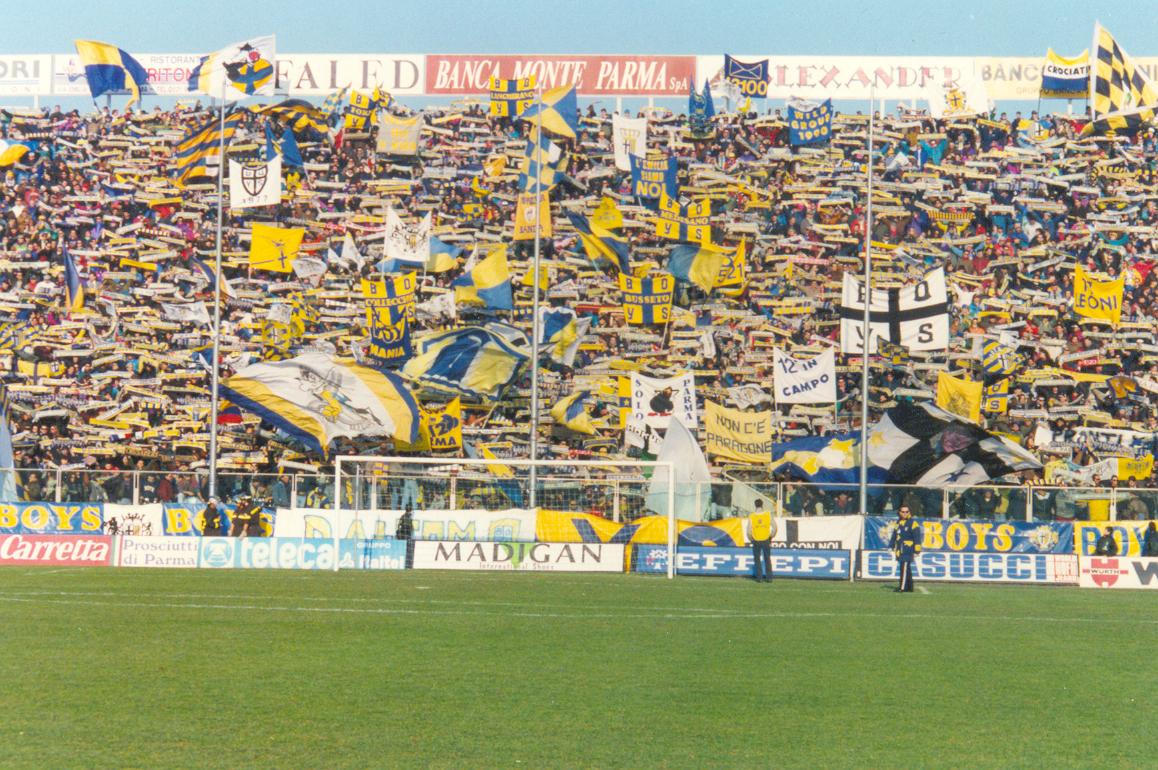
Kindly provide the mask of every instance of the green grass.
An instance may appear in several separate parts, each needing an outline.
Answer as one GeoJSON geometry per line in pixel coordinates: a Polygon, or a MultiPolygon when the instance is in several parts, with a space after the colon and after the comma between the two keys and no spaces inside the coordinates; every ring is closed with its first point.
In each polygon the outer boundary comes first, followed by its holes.
{"type": "Polygon", "coordinates": [[[344,573],[123,570],[55,571],[0,569],[0,625],[4,641],[0,669],[0,767],[508,767],[1006,767],[1153,766],[1158,752],[1158,680],[1152,660],[1158,636],[1158,604],[1149,592],[1101,592],[1068,588],[928,585],[929,594],[894,595],[888,586],[780,580],[770,586],[732,579],[440,572],[344,573]]]}

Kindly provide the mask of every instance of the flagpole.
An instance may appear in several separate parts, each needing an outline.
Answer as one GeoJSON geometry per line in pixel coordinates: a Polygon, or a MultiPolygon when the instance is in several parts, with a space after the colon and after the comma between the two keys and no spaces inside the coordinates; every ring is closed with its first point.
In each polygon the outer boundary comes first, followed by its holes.
{"type": "Polygon", "coordinates": [[[870,89],[870,109],[867,145],[868,150],[866,166],[867,182],[867,196],[864,256],[864,288],[862,332],[861,422],[859,493],[859,507],[862,514],[867,515],[868,428],[869,410],[870,357],[871,309],[871,265],[872,261],[871,248],[873,219],[872,215],[873,193],[873,145],[875,126],[875,89],[870,89]]]}
{"type": "Polygon", "coordinates": [[[219,130],[219,146],[216,244],[215,253],[214,312],[214,318],[211,375],[211,416],[210,435],[208,497],[211,499],[217,496],[218,424],[219,398],[219,388],[221,309],[223,210],[223,180],[226,169],[225,148],[225,78],[222,83],[219,130]]]}
{"type": "MultiPolygon", "coordinates": [[[[531,359],[531,417],[530,458],[533,462],[538,459],[539,402],[538,370],[539,366],[539,338],[540,334],[538,313],[540,298],[541,218],[542,136],[542,88],[537,83],[537,115],[535,143],[536,166],[535,173],[535,230],[533,263],[532,270],[533,282],[531,359]]],[[[534,508],[536,504],[537,466],[532,463],[530,467],[530,507],[534,508]]]]}

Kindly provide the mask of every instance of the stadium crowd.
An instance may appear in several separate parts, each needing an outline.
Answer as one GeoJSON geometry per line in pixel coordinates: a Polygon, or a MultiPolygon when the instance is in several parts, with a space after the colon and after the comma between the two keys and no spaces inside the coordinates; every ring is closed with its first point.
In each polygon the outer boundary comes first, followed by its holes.
{"type": "MultiPolygon", "coordinates": [[[[901,109],[876,121],[872,239],[879,285],[899,285],[944,266],[950,291],[951,343],[945,354],[889,350],[873,358],[869,406],[874,417],[899,401],[932,399],[939,369],[984,376],[981,343],[997,339],[1017,353],[1006,373],[1009,393],[986,403],[985,425],[1034,451],[1046,467],[1012,483],[1109,484],[1081,470],[1114,455],[1082,428],[1107,428],[1137,436],[1137,456],[1151,455],[1158,422],[1158,276],[1155,272],[1157,134],[1081,137],[1081,117],[1000,114],[940,120],[901,109]],[[1120,325],[1075,316],[1071,298],[1075,263],[1097,277],[1126,279],[1120,325]]],[[[145,500],[202,499],[209,430],[213,279],[199,266],[214,263],[217,228],[217,184],[208,178],[174,182],[174,145],[217,113],[188,103],[170,110],[4,113],[2,137],[30,148],[0,169],[0,362],[22,498],[128,502],[133,496],[119,470],[136,470],[145,500]],[[76,264],[84,307],[67,307],[66,253],[76,264]]],[[[626,326],[614,264],[589,258],[565,212],[591,214],[606,196],[618,202],[633,266],[663,271],[674,241],[656,236],[649,211],[632,194],[631,173],[615,167],[611,113],[583,108],[577,140],[554,139],[567,152],[565,175],[551,193],[553,234],[544,240],[544,304],[571,308],[592,321],[572,366],[552,363],[542,371],[542,457],[562,459],[624,454],[615,377],[637,371],[659,377],[694,371],[698,398],[748,410],[773,409],[776,440],[856,428],[861,408],[859,356],[838,354],[842,272],[861,273],[866,207],[867,115],[836,115],[828,142],[794,148],[781,111],[716,114],[706,135],[689,134],[686,116],[655,109],[638,114],[648,119],[648,150],[678,157],[681,194],[713,198],[712,241],[747,248],[747,287],[735,297],[678,282],[669,325],[626,326]],[[769,394],[774,346],[804,357],[837,348],[837,405],[775,406],[769,394]],[[581,388],[591,391],[595,435],[572,432],[548,415],[551,404],[581,388]]],[[[488,115],[485,103],[470,102],[413,112],[395,101],[382,114],[422,116],[419,154],[407,157],[377,154],[373,124],[328,126],[309,110],[247,111],[227,153],[237,159],[264,157],[268,123],[277,138],[291,125],[304,165],[288,169],[281,205],[260,212],[224,210],[221,376],[255,361],[314,350],[361,357],[366,324],[360,280],[382,270],[381,217],[387,204],[410,223],[431,212],[435,234],[454,259],[421,271],[413,336],[497,318],[531,333],[530,241],[521,241],[509,254],[516,309],[501,312],[450,300],[470,251],[510,240],[529,124],[488,115]],[[247,265],[249,223],[256,220],[306,228],[301,254],[326,261],[321,275],[265,272],[247,265]],[[335,259],[348,233],[365,260],[335,259]],[[270,327],[288,306],[297,324],[270,327]]],[[[221,467],[239,478],[256,473],[284,486],[282,471],[323,467],[325,462],[256,418],[222,404],[221,467]]],[[[500,456],[527,456],[530,380],[526,373],[497,400],[463,404],[464,441],[500,456]]],[[[343,440],[332,452],[395,452],[389,440],[343,440]]],[[[450,398],[415,386],[424,405],[450,398]]],[[[1158,487],[1153,476],[1121,483],[1158,487]]],[[[980,494],[969,505],[992,504],[980,494]]]]}

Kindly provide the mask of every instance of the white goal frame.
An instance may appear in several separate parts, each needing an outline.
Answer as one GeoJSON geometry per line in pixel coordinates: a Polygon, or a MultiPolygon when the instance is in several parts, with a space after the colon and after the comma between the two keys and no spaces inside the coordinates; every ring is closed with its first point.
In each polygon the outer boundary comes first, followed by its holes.
{"type": "Polygon", "coordinates": [[[335,519],[332,529],[335,554],[335,572],[339,569],[339,560],[336,555],[339,551],[341,535],[339,524],[342,507],[342,488],[343,464],[367,464],[371,463],[469,467],[501,465],[511,467],[548,468],[576,467],[599,468],[653,468],[655,473],[664,471],[667,478],[667,515],[668,523],[667,554],[667,579],[673,579],[675,574],[676,521],[675,516],[675,468],[673,463],[665,461],[609,460],[542,460],[494,458],[451,458],[363,455],[339,455],[334,458],[334,484],[333,507],[335,519]]]}

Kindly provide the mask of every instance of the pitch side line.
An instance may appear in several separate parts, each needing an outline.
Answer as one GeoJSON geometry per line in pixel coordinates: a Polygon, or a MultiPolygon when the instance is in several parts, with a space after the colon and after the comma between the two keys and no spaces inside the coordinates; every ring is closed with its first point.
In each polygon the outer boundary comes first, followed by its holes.
{"type": "Polygon", "coordinates": [[[605,612],[583,613],[513,611],[507,609],[465,611],[415,608],[321,607],[239,604],[152,602],[124,601],[120,602],[19,596],[0,593],[0,602],[18,603],[137,608],[232,610],[255,612],[384,615],[476,616],[497,616],[548,619],[708,619],[717,620],[841,618],[865,618],[929,620],[958,620],[1017,622],[1035,622],[1158,626],[1158,619],[982,615],[945,615],[930,613],[801,612],[701,612],[690,614],[685,612],[639,613],[637,608],[624,608],[628,612],[605,612]]]}

